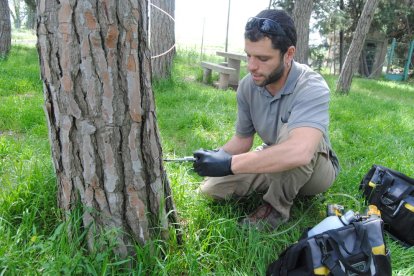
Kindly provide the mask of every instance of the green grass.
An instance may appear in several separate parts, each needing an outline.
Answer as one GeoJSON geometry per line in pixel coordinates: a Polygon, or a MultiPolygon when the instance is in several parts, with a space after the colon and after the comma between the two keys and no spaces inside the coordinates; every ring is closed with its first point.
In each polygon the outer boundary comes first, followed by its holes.
{"type": "MultiPolygon", "coordinates": [[[[323,219],[327,203],[337,203],[360,212],[364,205],[357,187],[361,179],[373,163],[391,167],[414,177],[414,146],[413,142],[414,124],[414,85],[377,80],[354,79],[350,94],[343,96],[332,93],[330,134],[332,143],[341,161],[342,171],[332,188],[321,197],[297,200],[293,207],[290,221],[273,234],[267,234],[239,229],[237,223],[238,219],[255,208],[259,202],[257,195],[244,202],[215,203],[199,196],[196,191],[202,179],[193,172],[190,164],[165,163],[173,191],[173,195],[181,221],[183,244],[179,246],[173,237],[167,241],[156,240],[142,248],[137,246],[134,267],[129,267],[111,251],[114,245],[113,233],[107,233],[98,239],[108,249],[90,253],[85,249],[85,232],[79,229],[81,207],[64,223],[56,202],[57,187],[50,156],[46,123],[42,106],[43,100],[36,49],[14,45],[9,58],[0,61],[0,237],[0,275],[66,274],[117,275],[125,274],[140,275],[252,275],[263,274],[267,266],[286,247],[297,240],[305,229],[323,219]],[[67,233],[72,233],[70,240],[67,233]]],[[[196,148],[218,148],[233,135],[236,116],[236,105],[235,94],[233,90],[222,91],[200,84],[197,80],[202,73],[199,67],[199,55],[193,51],[180,51],[175,63],[173,78],[154,83],[158,123],[165,157],[180,157],[190,155],[196,148]]],[[[407,250],[387,238],[387,243],[391,250],[394,275],[414,275],[413,250],[407,250]]],[[[335,87],[336,76],[325,76],[331,88],[335,87]]]]}

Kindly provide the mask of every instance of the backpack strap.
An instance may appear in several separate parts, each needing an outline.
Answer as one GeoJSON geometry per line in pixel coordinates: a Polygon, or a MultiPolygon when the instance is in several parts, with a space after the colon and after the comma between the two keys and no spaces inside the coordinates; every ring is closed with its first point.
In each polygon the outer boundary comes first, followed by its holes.
{"type": "MultiPolygon", "coordinates": [[[[330,257],[334,259],[338,259],[342,264],[345,267],[346,271],[351,271],[359,275],[368,273],[370,269],[371,264],[373,260],[372,257],[372,248],[369,242],[367,232],[365,228],[361,222],[353,222],[352,225],[354,226],[356,235],[356,241],[353,250],[348,250],[345,245],[343,239],[337,231],[332,230],[327,232],[329,237],[327,240],[333,251],[329,252],[330,257]],[[359,252],[363,253],[367,260],[367,265],[364,269],[360,270],[353,267],[346,259],[341,252],[340,248],[350,255],[355,254],[359,252]],[[337,257],[333,257],[333,252],[335,252],[337,257]]],[[[329,255],[327,259],[329,261],[329,255]]]]}
{"type": "Polygon", "coordinates": [[[331,253],[333,252],[328,252],[327,248],[326,239],[322,237],[324,236],[320,236],[315,238],[316,243],[317,243],[320,248],[322,254],[322,258],[321,263],[327,267],[331,273],[335,276],[346,276],[345,272],[342,269],[339,263],[337,258],[331,253]]]}

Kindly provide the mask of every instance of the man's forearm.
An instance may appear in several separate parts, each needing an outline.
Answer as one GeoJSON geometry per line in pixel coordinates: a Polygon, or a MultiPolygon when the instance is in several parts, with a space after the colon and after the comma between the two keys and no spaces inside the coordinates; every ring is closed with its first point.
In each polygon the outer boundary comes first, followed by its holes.
{"type": "Polygon", "coordinates": [[[243,153],[241,154],[233,155],[232,161],[231,168],[234,174],[247,173],[271,173],[284,171],[295,167],[299,165],[300,158],[296,158],[301,155],[297,153],[295,148],[290,146],[286,147],[283,142],[282,144],[274,145],[267,148],[263,150],[243,153]]]}
{"type": "Polygon", "coordinates": [[[226,152],[232,155],[234,155],[248,152],[251,148],[253,143],[253,137],[240,137],[236,135],[235,135],[222,147],[226,152]]]}
{"type": "Polygon", "coordinates": [[[234,174],[249,173],[271,173],[284,171],[308,164],[313,157],[322,138],[322,132],[316,129],[303,127],[293,130],[288,139],[276,145],[271,146],[261,151],[255,151],[234,155],[233,155],[232,160],[231,169],[234,174]]]}

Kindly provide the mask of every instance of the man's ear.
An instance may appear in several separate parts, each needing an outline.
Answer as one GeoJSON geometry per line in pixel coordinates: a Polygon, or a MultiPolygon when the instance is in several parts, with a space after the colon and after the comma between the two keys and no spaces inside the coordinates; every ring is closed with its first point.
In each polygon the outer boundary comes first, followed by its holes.
{"type": "Polygon", "coordinates": [[[285,54],[285,62],[291,64],[289,63],[293,60],[296,50],[295,46],[290,46],[287,50],[287,52],[285,54]]]}

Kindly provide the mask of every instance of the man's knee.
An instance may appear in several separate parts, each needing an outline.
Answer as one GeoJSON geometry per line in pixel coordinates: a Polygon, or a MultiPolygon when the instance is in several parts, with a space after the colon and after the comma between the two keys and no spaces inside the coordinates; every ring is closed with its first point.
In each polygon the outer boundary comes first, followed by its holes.
{"type": "Polygon", "coordinates": [[[214,189],[210,188],[212,187],[208,185],[206,185],[205,181],[199,188],[200,195],[201,193],[203,196],[212,197],[214,198],[214,189]]]}
{"type": "Polygon", "coordinates": [[[314,168],[314,172],[308,182],[304,185],[300,191],[300,195],[315,195],[326,191],[333,183],[335,179],[336,175],[335,170],[330,160],[324,154],[319,154],[318,159],[314,168]]]}
{"type": "Polygon", "coordinates": [[[229,195],[233,192],[229,191],[229,187],[228,186],[226,190],[222,185],[219,185],[216,178],[211,178],[211,177],[205,179],[202,184],[199,188],[200,193],[205,196],[211,198],[215,200],[223,200],[227,199],[232,195],[229,195]]]}

